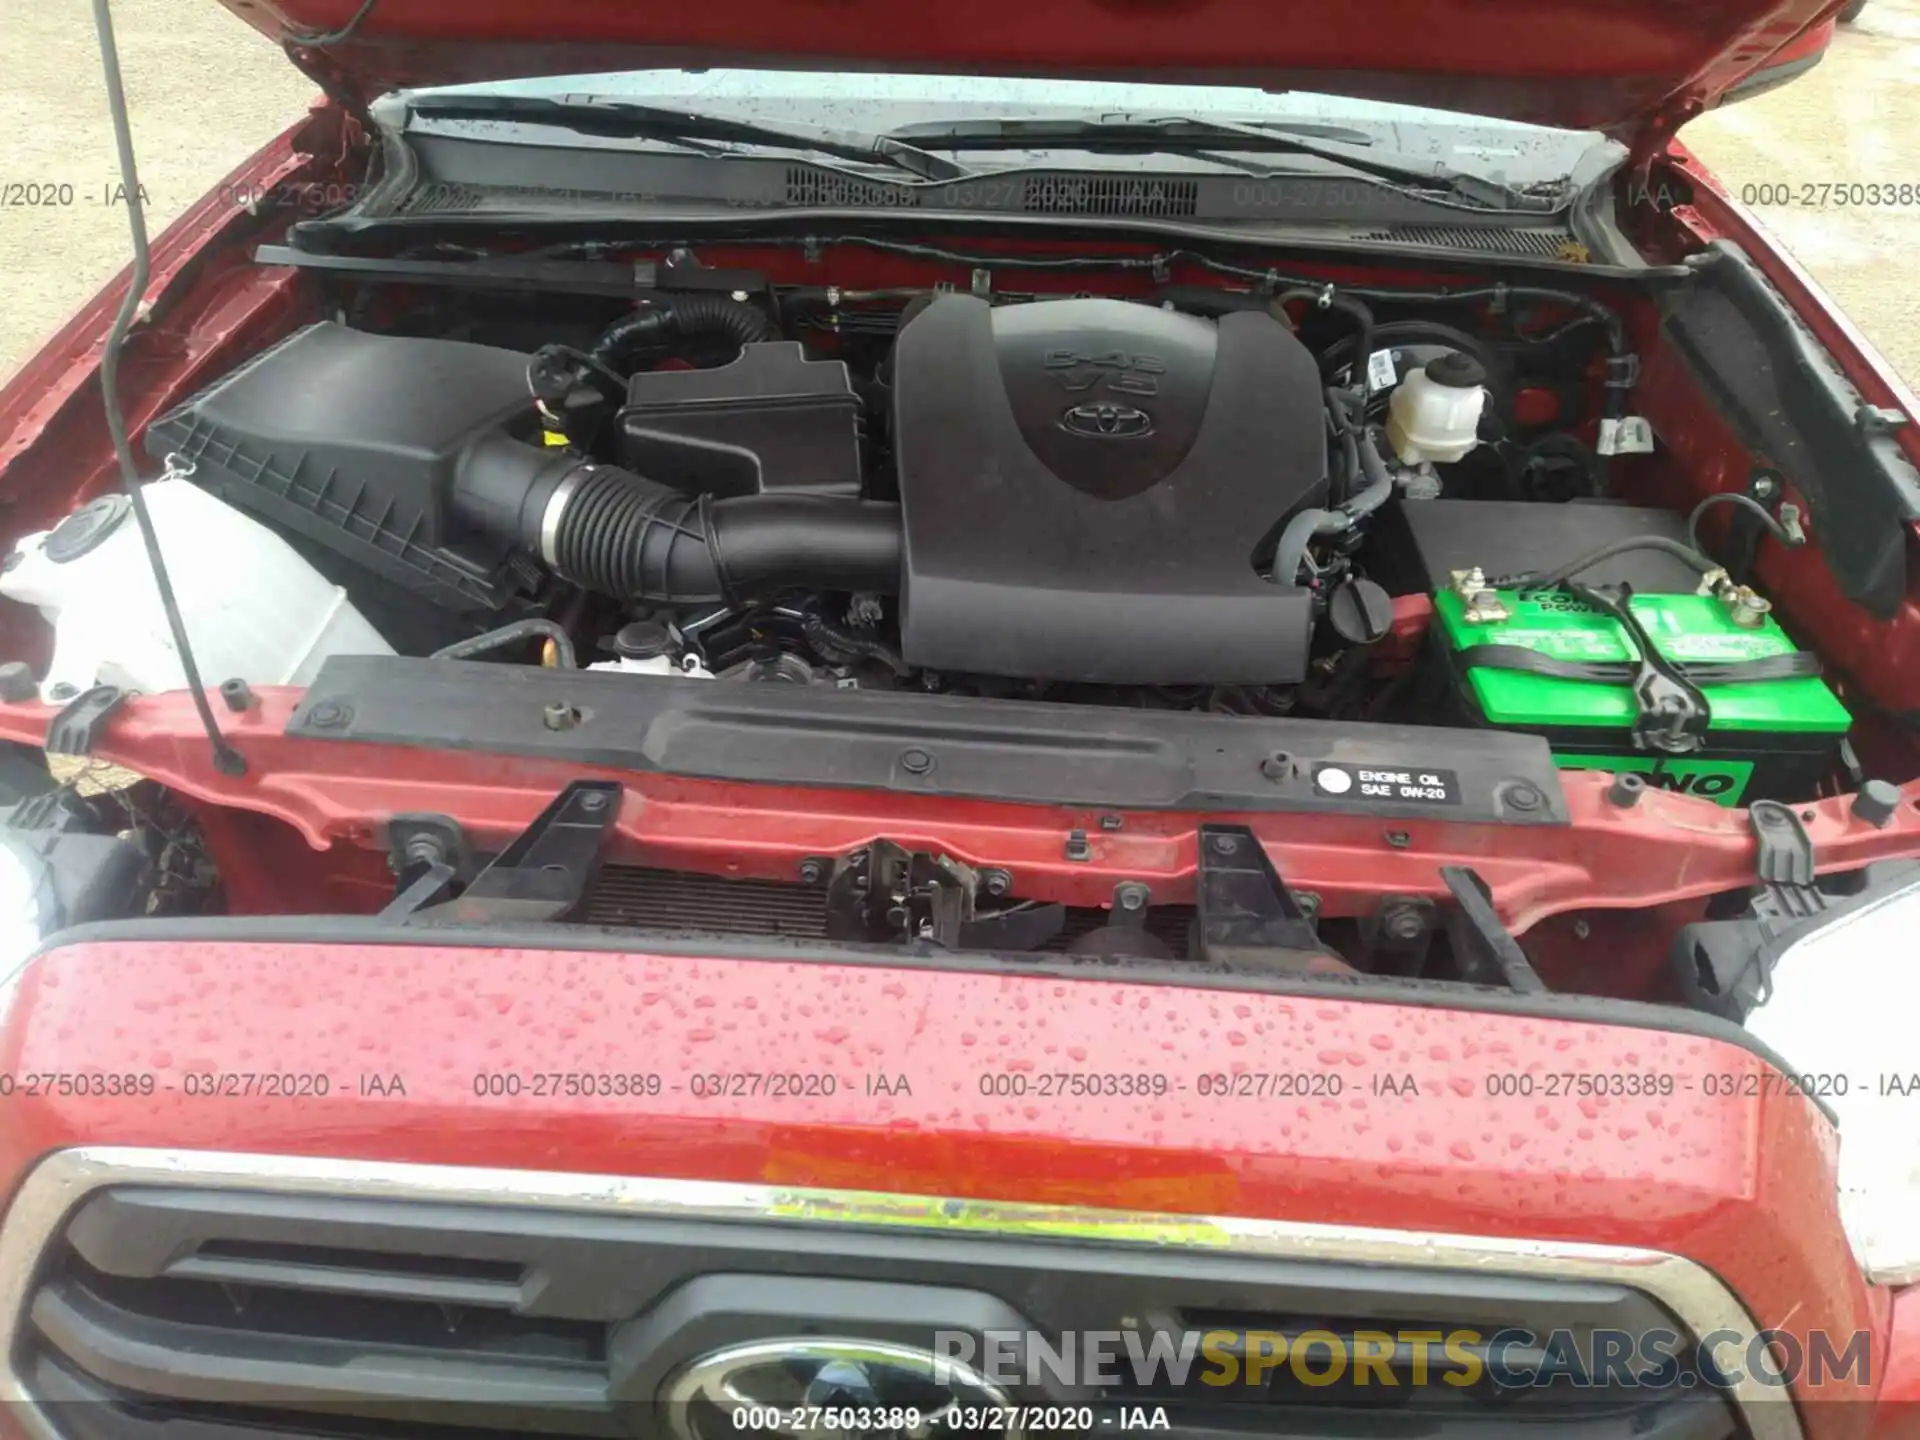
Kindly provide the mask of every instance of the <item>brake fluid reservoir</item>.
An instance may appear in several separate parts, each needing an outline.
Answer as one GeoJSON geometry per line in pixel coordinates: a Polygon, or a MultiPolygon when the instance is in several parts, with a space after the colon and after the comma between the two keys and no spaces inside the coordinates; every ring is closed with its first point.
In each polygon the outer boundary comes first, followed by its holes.
{"type": "MultiPolygon", "coordinates": [[[[185,479],[161,479],[143,490],[202,681],[211,686],[235,677],[256,685],[305,684],[330,654],[393,654],[393,650],[335,587],[274,531],[185,479]]],[[[41,699],[58,704],[99,682],[150,694],[184,687],[185,681],[129,499],[114,493],[83,506],[51,530],[25,536],[0,572],[0,594],[38,608],[56,633],[52,659],[40,686],[41,699]]]]}
{"type": "Polygon", "coordinates": [[[1403,465],[1416,465],[1422,462],[1452,463],[1459,460],[1478,444],[1478,427],[1486,403],[1485,369],[1464,353],[1454,352],[1431,359],[1423,368],[1412,373],[1394,389],[1389,400],[1386,433],[1390,445],[1403,465]]]}

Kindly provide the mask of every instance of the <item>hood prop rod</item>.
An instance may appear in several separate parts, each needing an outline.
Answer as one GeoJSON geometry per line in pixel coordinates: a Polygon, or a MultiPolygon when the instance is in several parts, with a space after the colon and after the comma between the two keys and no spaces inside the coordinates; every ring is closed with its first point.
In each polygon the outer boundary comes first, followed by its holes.
{"type": "Polygon", "coordinates": [[[133,263],[127,289],[101,355],[99,374],[106,417],[121,475],[148,558],[156,588],[185,679],[210,744],[216,769],[229,777],[246,774],[247,766],[242,756],[221,733],[198,670],[135,465],[117,387],[118,359],[144,297],[150,273],[150,256],[128,115],[108,0],[93,0],[93,11],[133,243],[133,263]]]}

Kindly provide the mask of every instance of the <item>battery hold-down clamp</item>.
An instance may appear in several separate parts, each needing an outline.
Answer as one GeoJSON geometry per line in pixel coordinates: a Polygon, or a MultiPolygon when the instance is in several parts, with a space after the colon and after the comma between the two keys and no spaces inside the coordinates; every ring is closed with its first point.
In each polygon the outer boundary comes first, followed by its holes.
{"type": "Polygon", "coordinates": [[[1572,580],[1565,584],[1570,593],[1618,623],[1639,654],[1631,685],[1638,712],[1631,733],[1635,748],[1683,755],[1702,749],[1711,720],[1711,710],[1705,695],[1679,668],[1665,659],[1630,607],[1632,592],[1630,586],[1590,586],[1572,580]]]}

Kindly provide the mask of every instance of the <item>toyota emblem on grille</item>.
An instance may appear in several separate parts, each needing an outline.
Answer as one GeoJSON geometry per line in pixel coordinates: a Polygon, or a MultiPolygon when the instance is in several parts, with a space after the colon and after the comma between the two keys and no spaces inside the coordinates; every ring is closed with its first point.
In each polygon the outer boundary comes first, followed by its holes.
{"type": "Polygon", "coordinates": [[[743,1433],[808,1440],[858,1435],[865,1440],[932,1440],[965,1436],[988,1440],[1021,1440],[1008,1393],[962,1362],[911,1346],[846,1338],[794,1337],[747,1342],[712,1352],[681,1369],[662,1386],[659,1397],[676,1440],[716,1440],[743,1433]]]}
{"type": "Polygon", "coordinates": [[[1062,417],[1061,426],[1073,434],[1096,438],[1139,438],[1153,434],[1154,424],[1151,414],[1135,407],[1110,403],[1086,403],[1069,408],[1062,417]]]}

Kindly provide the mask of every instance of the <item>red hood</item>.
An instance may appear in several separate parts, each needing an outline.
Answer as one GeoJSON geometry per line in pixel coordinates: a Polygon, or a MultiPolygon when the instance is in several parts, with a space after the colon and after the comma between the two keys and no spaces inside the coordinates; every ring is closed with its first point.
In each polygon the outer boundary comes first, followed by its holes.
{"type": "Polygon", "coordinates": [[[401,86],[667,66],[731,66],[971,73],[1262,85],[1408,102],[1566,127],[1603,129],[1629,140],[1667,134],[1834,9],[1840,0],[1378,0],[1363,9],[1341,4],[1232,0],[990,0],[900,4],[895,0],[721,0],[690,4],[637,4],[632,0],[571,0],[552,6],[517,0],[373,0],[356,30],[317,53],[301,41],[349,25],[358,0],[222,0],[247,22],[278,42],[292,42],[302,63],[359,99],[401,86]]]}

